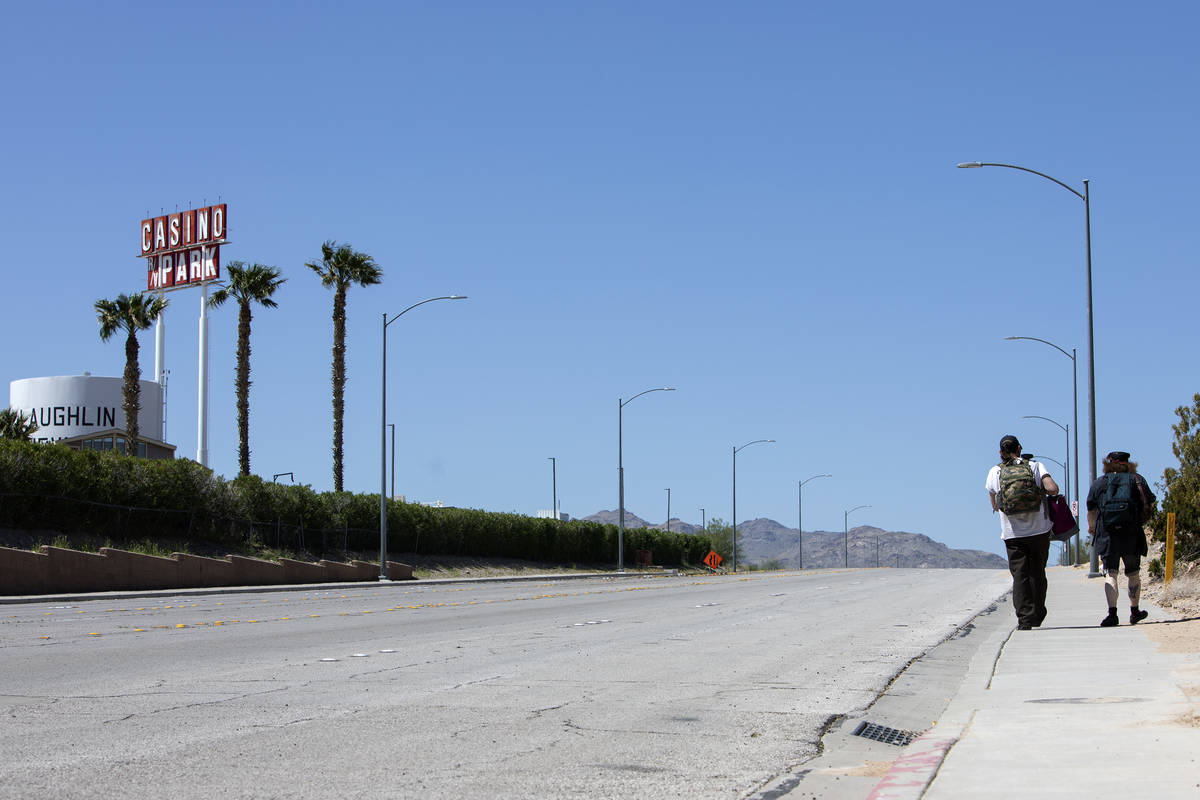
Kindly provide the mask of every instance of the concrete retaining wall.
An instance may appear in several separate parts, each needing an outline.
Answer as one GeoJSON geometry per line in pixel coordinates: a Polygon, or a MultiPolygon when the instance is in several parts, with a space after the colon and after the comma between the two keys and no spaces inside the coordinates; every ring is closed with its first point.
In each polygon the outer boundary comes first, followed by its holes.
{"type": "MultiPolygon", "coordinates": [[[[348,564],[323,560],[315,564],[287,559],[275,562],[231,555],[219,559],[176,553],[168,558],[103,548],[96,554],[42,545],[37,552],[0,547],[0,595],[26,595],[131,590],[298,584],[379,580],[378,564],[354,560],[348,564]]],[[[414,580],[412,566],[388,561],[388,577],[393,580],[414,580]]]]}

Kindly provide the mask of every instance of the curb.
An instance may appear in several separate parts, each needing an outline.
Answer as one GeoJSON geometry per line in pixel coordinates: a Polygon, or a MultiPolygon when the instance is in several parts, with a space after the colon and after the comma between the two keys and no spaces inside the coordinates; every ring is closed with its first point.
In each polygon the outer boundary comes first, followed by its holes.
{"type": "Polygon", "coordinates": [[[116,600],[158,597],[218,595],[254,593],[341,590],[358,590],[374,588],[432,586],[466,583],[494,583],[528,581],[595,579],[655,578],[679,575],[677,570],[665,570],[651,574],[631,572],[609,573],[576,573],[521,576],[495,576],[472,578],[417,579],[396,581],[384,580],[365,582],[343,582],[312,584],[291,584],[230,587],[209,587],[38,595],[0,596],[0,605],[51,602],[76,602],[92,600],[116,600]]]}

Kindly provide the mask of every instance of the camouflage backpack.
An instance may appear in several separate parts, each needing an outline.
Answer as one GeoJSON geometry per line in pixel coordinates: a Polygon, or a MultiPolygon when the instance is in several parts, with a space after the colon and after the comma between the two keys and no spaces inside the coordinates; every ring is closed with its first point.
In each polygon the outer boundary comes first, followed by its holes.
{"type": "Polygon", "coordinates": [[[999,464],[1000,470],[999,477],[1000,489],[997,495],[997,506],[1004,514],[1027,513],[1041,509],[1045,496],[1045,492],[1028,461],[1016,459],[1010,462],[999,464]]]}

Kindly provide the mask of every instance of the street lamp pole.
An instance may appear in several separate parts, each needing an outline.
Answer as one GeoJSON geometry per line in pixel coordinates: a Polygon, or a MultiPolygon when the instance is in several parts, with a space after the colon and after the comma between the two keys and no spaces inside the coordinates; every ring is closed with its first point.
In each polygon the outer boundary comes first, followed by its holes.
{"type": "Polygon", "coordinates": [[[1070,479],[1070,470],[1069,466],[1070,458],[1070,425],[1065,425],[1047,417],[1035,415],[1027,415],[1022,417],[1024,419],[1031,419],[1035,418],[1050,422],[1065,431],[1066,437],[1066,454],[1067,464],[1064,468],[1067,474],[1065,483],[1069,485],[1070,479]]]}
{"type": "Polygon", "coordinates": [[[388,423],[388,426],[391,430],[391,477],[389,498],[394,498],[395,496],[394,486],[395,474],[395,423],[388,423]]]}
{"type": "MultiPolygon", "coordinates": [[[[1065,467],[1066,479],[1065,483],[1069,484],[1071,477],[1070,461],[1071,433],[1070,425],[1064,425],[1052,419],[1046,417],[1034,415],[1028,415],[1021,418],[1026,419],[1035,418],[1051,422],[1065,431],[1067,439],[1066,444],[1067,451],[1066,456],[1067,463],[1062,465],[1062,462],[1055,462],[1065,467]]],[[[1076,467],[1075,480],[1076,502],[1079,506],[1082,515],[1087,514],[1078,495],[1078,467],[1076,467]]],[[[1079,553],[1079,534],[1077,534],[1076,545],[1076,552],[1079,553]]],[[[1076,432],[1076,444],[1077,442],[1077,430],[1076,432]]],[[[1089,577],[1097,577],[1090,574],[1089,577]]]]}
{"type": "Polygon", "coordinates": [[[666,487],[667,499],[667,508],[666,527],[666,531],[669,535],[670,531],[670,522],[671,516],[670,512],[671,504],[671,489],[666,487]]]}
{"type": "Polygon", "coordinates": [[[872,507],[869,505],[861,505],[844,512],[844,567],[848,569],[848,515],[859,509],[872,507]]]}
{"type": "Polygon", "coordinates": [[[404,309],[389,320],[386,311],[382,316],[381,420],[381,480],[380,503],[380,581],[387,581],[387,498],[385,494],[387,487],[387,425],[386,421],[387,411],[387,381],[386,377],[387,327],[409,311],[421,305],[438,300],[454,300],[467,299],[466,296],[451,295],[426,299],[404,309]]]}
{"type": "Polygon", "coordinates": [[[1084,511],[1079,486],[1079,457],[1078,434],[1079,430],[1078,417],[1077,376],[1077,356],[1075,347],[1069,354],[1061,347],[1046,340],[1034,337],[1010,336],[1005,340],[1032,340],[1051,346],[1072,360],[1073,370],[1073,418],[1072,429],[1074,433],[1074,494],[1076,502],[1080,504],[1080,511],[1084,511]]]}
{"type": "Polygon", "coordinates": [[[618,572],[624,572],[623,551],[624,529],[624,492],[623,469],[623,408],[639,396],[652,392],[659,391],[674,391],[674,387],[662,387],[645,390],[626,400],[619,398],[618,429],[618,472],[619,494],[619,511],[618,520],[619,524],[618,539],[618,572]]]}
{"type": "Polygon", "coordinates": [[[761,439],[752,441],[739,447],[733,447],[732,498],[733,519],[732,524],[732,561],[733,563],[732,572],[737,573],[737,527],[736,504],[736,456],[739,451],[754,444],[761,443],[772,443],[776,441],[772,439],[761,439]]]}
{"type": "Polygon", "coordinates": [[[802,489],[803,485],[812,480],[825,477],[833,477],[829,474],[820,474],[813,476],[798,483],[798,559],[799,569],[803,569],[803,540],[802,517],[802,489]]]}
{"type": "Polygon", "coordinates": [[[556,457],[548,457],[548,460],[551,460],[552,464],[552,518],[557,521],[559,518],[557,510],[556,474],[556,457]]]}
{"type": "MultiPolygon", "coordinates": [[[[1088,464],[1089,486],[1096,480],[1097,474],[1095,389],[1095,366],[1093,330],[1092,262],[1090,222],[1090,200],[1089,181],[1084,179],[1082,192],[1059,180],[1043,173],[1024,167],[1010,164],[979,162],[958,163],[958,168],[976,168],[988,166],[1009,168],[1031,173],[1051,181],[1072,193],[1084,202],[1085,212],[1087,344],[1088,370],[1089,460],[1088,464]]],[[[1098,556],[1093,547],[1089,577],[1098,576],[1098,556]]]]}

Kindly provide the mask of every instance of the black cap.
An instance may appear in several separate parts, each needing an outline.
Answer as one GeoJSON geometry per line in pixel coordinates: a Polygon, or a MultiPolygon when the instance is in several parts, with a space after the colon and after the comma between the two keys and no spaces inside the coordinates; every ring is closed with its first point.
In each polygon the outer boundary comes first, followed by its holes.
{"type": "Polygon", "coordinates": [[[1103,459],[1107,462],[1128,462],[1130,458],[1130,453],[1122,451],[1112,451],[1103,459]]]}
{"type": "Polygon", "coordinates": [[[1021,443],[1014,435],[1005,435],[1000,441],[1000,448],[1001,452],[1016,454],[1020,453],[1022,449],[1021,443]]]}

